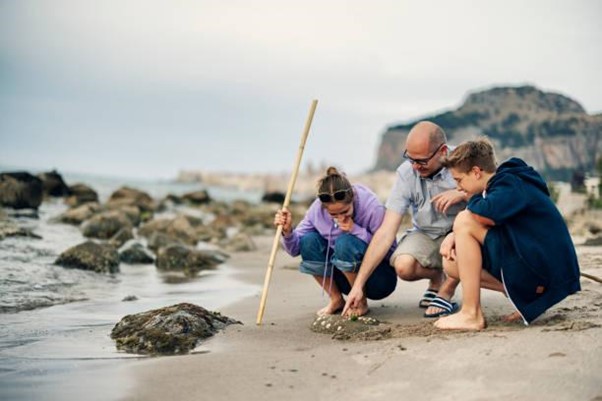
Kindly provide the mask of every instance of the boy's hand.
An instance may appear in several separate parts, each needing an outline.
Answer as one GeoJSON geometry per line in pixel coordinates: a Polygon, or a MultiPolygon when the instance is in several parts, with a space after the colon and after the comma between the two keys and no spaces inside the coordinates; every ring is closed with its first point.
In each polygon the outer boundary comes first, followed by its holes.
{"type": "Polygon", "coordinates": [[[442,242],[440,248],[440,253],[442,256],[444,258],[452,261],[456,259],[455,242],[455,238],[453,232],[450,232],[445,238],[442,242]]]}

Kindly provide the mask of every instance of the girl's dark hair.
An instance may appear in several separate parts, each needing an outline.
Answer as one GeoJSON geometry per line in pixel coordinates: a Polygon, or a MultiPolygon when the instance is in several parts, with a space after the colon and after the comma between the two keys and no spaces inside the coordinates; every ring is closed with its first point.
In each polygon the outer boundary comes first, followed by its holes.
{"type": "Polygon", "coordinates": [[[319,195],[330,195],[332,203],[335,201],[333,197],[336,193],[338,195],[336,202],[351,203],[354,197],[352,186],[348,179],[333,166],[327,168],[325,176],[318,181],[317,190],[318,196],[322,201],[324,203],[330,203],[325,201],[321,198],[328,198],[319,195]],[[340,193],[344,193],[344,197],[338,199],[342,194],[340,193]]]}

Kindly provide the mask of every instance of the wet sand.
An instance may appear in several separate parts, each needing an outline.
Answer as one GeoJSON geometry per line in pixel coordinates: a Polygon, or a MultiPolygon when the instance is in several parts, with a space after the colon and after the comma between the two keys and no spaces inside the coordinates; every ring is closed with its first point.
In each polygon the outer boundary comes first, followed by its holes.
{"type": "MultiPolygon", "coordinates": [[[[277,256],[262,326],[255,323],[272,238],[258,238],[259,251],[234,254],[229,263],[238,268],[240,279],[258,286],[257,295],[220,310],[223,314],[242,321],[244,325],[231,326],[202,345],[203,353],[183,356],[154,358],[132,363],[124,372],[131,385],[123,400],[305,400],[309,399],[374,400],[384,399],[441,400],[602,400],[602,284],[582,278],[583,291],[567,299],[547,312],[528,328],[521,323],[502,324],[499,317],[512,312],[512,306],[501,294],[483,291],[483,304],[490,327],[480,332],[443,332],[433,329],[432,320],[424,319],[417,303],[426,286],[426,281],[411,283],[399,281],[395,293],[384,301],[370,301],[370,316],[386,323],[375,327],[370,334],[349,335],[345,340],[333,339],[331,334],[317,333],[310,330],[316,311],[326,303],[318,286],[309,278],[296,272],[296,260],[280,251],[277,256]]],[[[602,277],[602,247],[579,247],[578,251],[582,271],[602,277]]]]}

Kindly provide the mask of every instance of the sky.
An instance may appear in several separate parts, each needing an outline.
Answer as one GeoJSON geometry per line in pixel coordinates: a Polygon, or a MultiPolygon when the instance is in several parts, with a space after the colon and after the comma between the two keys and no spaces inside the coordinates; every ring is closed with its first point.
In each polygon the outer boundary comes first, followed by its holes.
{"type": "Polygon", "coordinates": [[[283,173],[292,171],[311,100],[319,100],[302,160],[302,168],[333,165],[353,175],[373,167],[380,138],[388,126],[459,107],[468,93],[496,86],[529,84],[576,99],[589,113],[602,113],[602,23],[602,2],[591,0],[394,1],[288,0],[0,0],[0,165],[37,170],[52,170],[147,179],[175,177],[181,169],[218,172],[283,173]]]}

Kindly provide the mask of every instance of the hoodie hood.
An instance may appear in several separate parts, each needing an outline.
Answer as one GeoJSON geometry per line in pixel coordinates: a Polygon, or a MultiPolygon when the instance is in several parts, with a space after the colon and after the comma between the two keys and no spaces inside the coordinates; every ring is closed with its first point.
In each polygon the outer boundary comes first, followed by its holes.
{"type": "Polygon", "coordinates": [[[503,162],[498,168],[495,175],[492,178],[492,180],[499,178],[505,174],[508,173],[520,178],[524,181],[530,183],[543,192],[548,196],[550,195],[548,188],[544,180],[539,173],[529,166],[521,159],[513,157],[503,162]]]}

